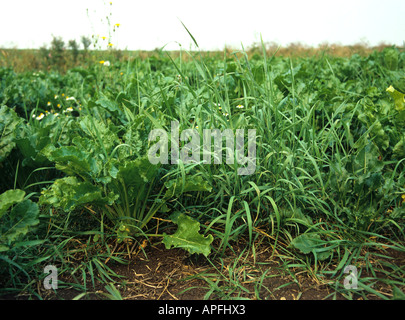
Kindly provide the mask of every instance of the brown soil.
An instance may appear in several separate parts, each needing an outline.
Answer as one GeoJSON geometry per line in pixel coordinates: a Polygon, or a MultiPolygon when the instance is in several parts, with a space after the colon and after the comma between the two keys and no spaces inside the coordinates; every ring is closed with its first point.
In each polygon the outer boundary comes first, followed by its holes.
{"type": "MultiPolygon", "coordinates": [[[[127,265],[109,262],[108,266],[117,274],[123,276],[114,285],[124,300],[200,300],[207,299],[211,300],[235,298],[246,298],[256,300],[317,300],[346,299],[340,294],[335,292],[333,285],[337,281],[332,279],[326,279],[322,282],[301,269],[283,268],[281,259],[273,259],[271,246],[255,248],[256,261],[254,261],[251,251],[243,251],[243,247],[235,245],[232,251],[228,249],[223,258],[210,257],[209,261],[203,256],[191,256],[185,251],[181,249],[166,250],[160,242],[146,246],[144,253],[140,250],[132,254],[127,265]]],[[[81,293],[69,288],[57,289],[57,297],[46,290],[41,289],[44,299],[72,299],[81,293]]],[[[81,299],[107,299],[106,294],[105,284],[98,285],[94,289],[89,281],[88,286],[91,290],[81,299]]],[[[403,267],[405,263],[405,252],[392,251],[383,253],[392,257],[391,264],[403,267]]],[[[374,289],[387,296],[391,296],[392,288],[379,282],[374,289]]],[[[376,295],[368,294],[367,299],[382,299],[376,295]]],[[[362,277],[368,277],[367,268],[363,268],[362,277]]],[[[387,274],[381,274],[381,278],[387,278],[387,274]]],[[[356,299],[364,299],[359,295],[356,299]]],[[[404,286],[399,287],[404,290],[404,286]]]]}

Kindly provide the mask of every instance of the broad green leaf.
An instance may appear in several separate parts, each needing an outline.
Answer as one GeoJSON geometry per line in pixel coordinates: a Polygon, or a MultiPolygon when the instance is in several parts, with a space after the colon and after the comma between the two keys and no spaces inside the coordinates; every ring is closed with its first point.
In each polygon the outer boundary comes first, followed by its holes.
{"type": "Polygon", "coordinates": [[[129,161],[122,165],[118,165],[118,170],[116,173],[116,179],[122,179],[126,185],[130,186],[131,185],[136,185],[138,186],[146,183],[152,180],[156,176],[159,166],[152,164],[147,157],[142,157],[144,158],[139,158],[135,160],[129,161]]]}
{"type": "Polygon", "coordinates": [[[106,154],[110,154],[113,148],[120,143],[120,141],[117,136],[115,132],[111,130],[108,126],[101,121],[99,121],[94,117],[88,116],[84,116],[78,124],[83,135],[87,137],[105,151],[106,154]]]}
{"type": "Polygon", "coordinates": [[[112,193],[105,197],[103,196],[101,187],[93,185],[89,182],[81,182],[75,177],[66,177],[61,179],[56,180],[50,188],[42,192],[39,202],[42,204],[52,205],[62,209],[66,212],[87,204],[103,205],[107,204],[111,205],[116,200],[117,196],[112,193]]]}
{"type": "Polygon", "coordinates": [[[119,110],[118,104],[114,101],[111,101],[104,97],[96,101],[96,104],[101,106],[111,112],[115,112],[119,110]]]}
{"type": "Polygon", "coordinates": [[[111,183],[108,183],[108,188],[112,190],[113,192],[121,195],[120,201],[129,203],[129,205],[137,203],[136,199],[142,199],[139,201],[145,201],[148,199],[144,199],[144,193],[148,191],[147,184],[152,182],[159,172],[159,166],[150,163],[149,159],[146,156],[135,160],[125,162],[124,164],[120,164],[117,159],[109,163],[109,169],[108,173],[111,178],[111,183]]]}
{"type": "Polygon", "coordinates": [[[4,161],[15,146],[16,145],[15,140],[16,136],[15,135],[15,130],[22,120],[14,111],[6,106],[2,106],[0,109],[0,162],[4,161]]]}
{"type": "Polygon", "coordinates": [[[8,249],[7,246],[11,246],[15,242],[19,239],[18,238],[27,234],[31,228],[39,223],[38,217],[39,211],[38,205],[30,200],[24,200],[17,204],[11,211],[8,217],[7,230],[4,225],[2,227],[3,231],[0,237],[0,250],[4,251],[8,249]]]}
{"type": "Polygon", "coordinates": [[[384,165],[383,161],[380,161],[379,158],[380,154],[378,149],[373,143],[369,143],[361,149],[354,157],[353,168],[355,173],[359,174],[368,175],[372,173],[379,172],[383,169],[384,165]]]}
{"type": "Polygon", "coordinates": [[[25,191],[17,189],[15,190],[9,190],[5,192],[0,195],[0,219],[8,209],[13,205],[22,201],[23,201],[25,195],[25,191]]]}
{"type": "Polygon", "coordinates": [[[66,134],[69,129],[68,123],[61,124],[61,121],[66,121],[66,119],[60,120],[51,113],[39,122],[38,121],[33,123],[20,125],[18,137],[16,139],[16,143],[18,148],[24,157],[22,164],[25,166],[36,167],[42,166],[51,164],[44,152],[48,148],[53,145],[55,141],[63,139],[64,143],[69,143],[70,139],[66,139],[66,134]]]}
{"type": "Polygon", "coordinates": [[[70,175],[86,175],[97,176],[100,170],[96,160],[90,153],[81,150],[75,146],[65,146],[47,152],[48,160],[55,162],[55,167],[60,170],[70,175]]]}
{"type": "Polygon", "coordinates": [[[39,212],[39,208],[37,204],[28,199],[24,200],[15,206],[11,211],[9,215],[10,219],[13,223],[12,227],[6,233],[8,239],[14,240],[18,235],[22,234],[26,234],[30,226],[34,226],[39,223],[38,216],[39,212]]]}
{"type": "Polygon", "coordinates": [[[44,129],[38,129],[35,133],[31,133],[17,139],[16,142],[18,148],[24,157],[23,164],[25,166],[37,167],[43,165],[48,165],[49,161],[47,158],[42,152],[51,142],[48,131],[44,129]]]}
{"type": "Polygon", "coordinates": [[[396,110],[401,111],[405,111],[405,94],[402,93],[397,90],[391,85],[386,90],[391,96],[394,101],[396,110]]]}
{"type": "Polygon", "coordinates": [[[177,231],[172,235],[163,234],[163,242],[167,250],[173,247],[177,248],[181,248],[187,250],[191,254],[197,253],[199,254],[203,254],[207,257],[211,251],[210,245],[213,240],[213,235],[204,236],[199,233],[200,227],[200,223],[194,220],[190,217],[181,213],[175,220],[178,227],[177,231]]]}
{"type": "Polygon", "coordinates": [[[291,241],[290,245],[301,252],[305,254],[307,254],[311,253],[313,249],[317,248],[320,238],[319,234],[315,233],[305,233],[296,237],[291,241]]]}
{"type": "Polygon", "coordinates": [[[290,245],[304,254],[315,253],[316,251],[317,260],[322,260],[326,259],[330,256],[331,252],[330,250],[323,250],[323,244],[318,233],[313,232],[309,232],[300,235],[296,237],[291,241],[290,245]]]}

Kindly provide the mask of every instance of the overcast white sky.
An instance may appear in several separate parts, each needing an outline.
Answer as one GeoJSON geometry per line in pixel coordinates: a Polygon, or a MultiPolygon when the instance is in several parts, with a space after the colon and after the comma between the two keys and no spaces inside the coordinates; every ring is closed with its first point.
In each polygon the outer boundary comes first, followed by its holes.
{"type": "Polygon", "coordinates": [[[121,0],[106,1],[100,0],[72,0],[68,1],[56,0],[0,0],[0,47],[35,48],[49,44],[53,35],[62,37],[66,42],[70,39],[80,40],[81,35],[109,36],[108,32],[117,22],[121,25],[112,35],[111,41],[115,47],[121,48],[150,50],[167,45],[166,49],[179,49],[179,43],[188,50],[192,41],[180,21],[185,24],[203,50],[223,49],[226,44],[240,50],[242,42],[245,48],[260,40],[260,33],[266,43],[272,41],[283,46],[293,42],[316,46],[322,43],[354,44],[362,41],[374,46],[382,42],[403,46],[405,39],[405,0],[334,0],[290,0],[264,1],[254,0],[236,1],[206,0],[202,1],[184,0],[157,0],[153,1],[121,0]],[[111,9],[110,29],[106,19],[111,9]]]}

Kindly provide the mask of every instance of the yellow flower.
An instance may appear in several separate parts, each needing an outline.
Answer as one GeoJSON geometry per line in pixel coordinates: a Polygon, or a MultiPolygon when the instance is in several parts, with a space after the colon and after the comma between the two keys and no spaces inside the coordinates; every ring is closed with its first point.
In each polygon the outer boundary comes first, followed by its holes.
{"type": "Polygon", "coordinates": [[[36,120],[40,120],[44,118],[44,114],[42,112],[40,115],[36,117],[36,120]]]}
{"type": "Polygon", "coordinates": [[[120,23],[118,23],[113,26],[119,27],[120,25],[120,23]]]}
{"type": "Polygon", "coordinates": [[[50,106],[51,104],[51,102],[48,102],[47,105],[50,106]]]}
{"type": "Polygon", "coordinates": [[[102,60],[98,62],[101,64],[105,64],[103,63],[106,61],[102,60]]]}
{"type": "Polygon", "coordinates": [[[61,107],[60,104],[57,104],[57,107],[60,108],[61,107]]]}
{"type": "Polygon", "coordinates": [[[121,77],[124,73],[122,72],[120,73],[121,77]]]}
{"type": "Polygon", "coordinates": [[[404,203],[405,201],[405,195],[404,193],[401,197],[402,199],[402,203],[404,203]]]}
{"type": "Polygon", "coordinates": [[[104,40],[107,38],[104,36],[101,38],[104,40]]]}
{"type": "Polygon", "coordinates": [[[111,47],[114,45],[111,43],[109,43],[108,46],[111,47]]]}

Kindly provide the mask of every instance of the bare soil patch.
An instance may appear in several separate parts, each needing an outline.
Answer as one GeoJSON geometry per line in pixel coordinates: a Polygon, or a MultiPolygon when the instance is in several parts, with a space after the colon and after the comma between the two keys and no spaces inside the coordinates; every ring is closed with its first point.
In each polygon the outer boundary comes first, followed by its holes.
{"type": "MultiPolygon", "coordinates": [[[[121,264],[110,260],[107,264],[115,273],[121,276],[114,285],[123,300],[215,300],[235,298],[257,300],[342,300],[346,298],[333,290],[333,278],[321,282],[306,271],[299,269],[290,268],[286,270],[281,259],[274,255],[270,246],[260,246],[255,248],[255,255],[250,251],[244,250],[245,245],[234,244],[233,250],[227,249],[223,258],[209,256],[209,260],[201,255],[190,255],[182,249],[175,249],[167,250],[161,242],[146,245],[143,253],[139,248],[127,258],[128,264],[121,264]]],[[[58,289],[56,293],[42,288],[38,289],[44,299],[70,300],[82,293],[70,287],[58,289]]],[[[93,300],[106,299],[106,283],[96,283],[94,289],[88,277],[87,286],[90,290],[80,298],[93,300]]],[[[383,254],[389,256],[389,265],[401,267],[405,265],[405,253],[389,249],[383,254]]],[[[381,282],[375,285],[375,290],[388,296],[392,295],[392,287],[381,282]]],[[[23,293],[16,297],[3,297],[3,299],[17,299],[22,300],[27,298],[23,293]]],[[[384,273],[376,275],[382,279],[386,278],[390,271],[386,266],[384,273]]],[[[367,299],[373,300],[382,298],[372,294],[368,294],[367,299]]],[[[378,260],[377,257],[373,263],[383,265],[386,259],[378,260]]],[[[69,283],[73,278],[62,276],[64,282],[69,283]]],[[[365,268],[362,277],[372,276],[365,268]]]]}

